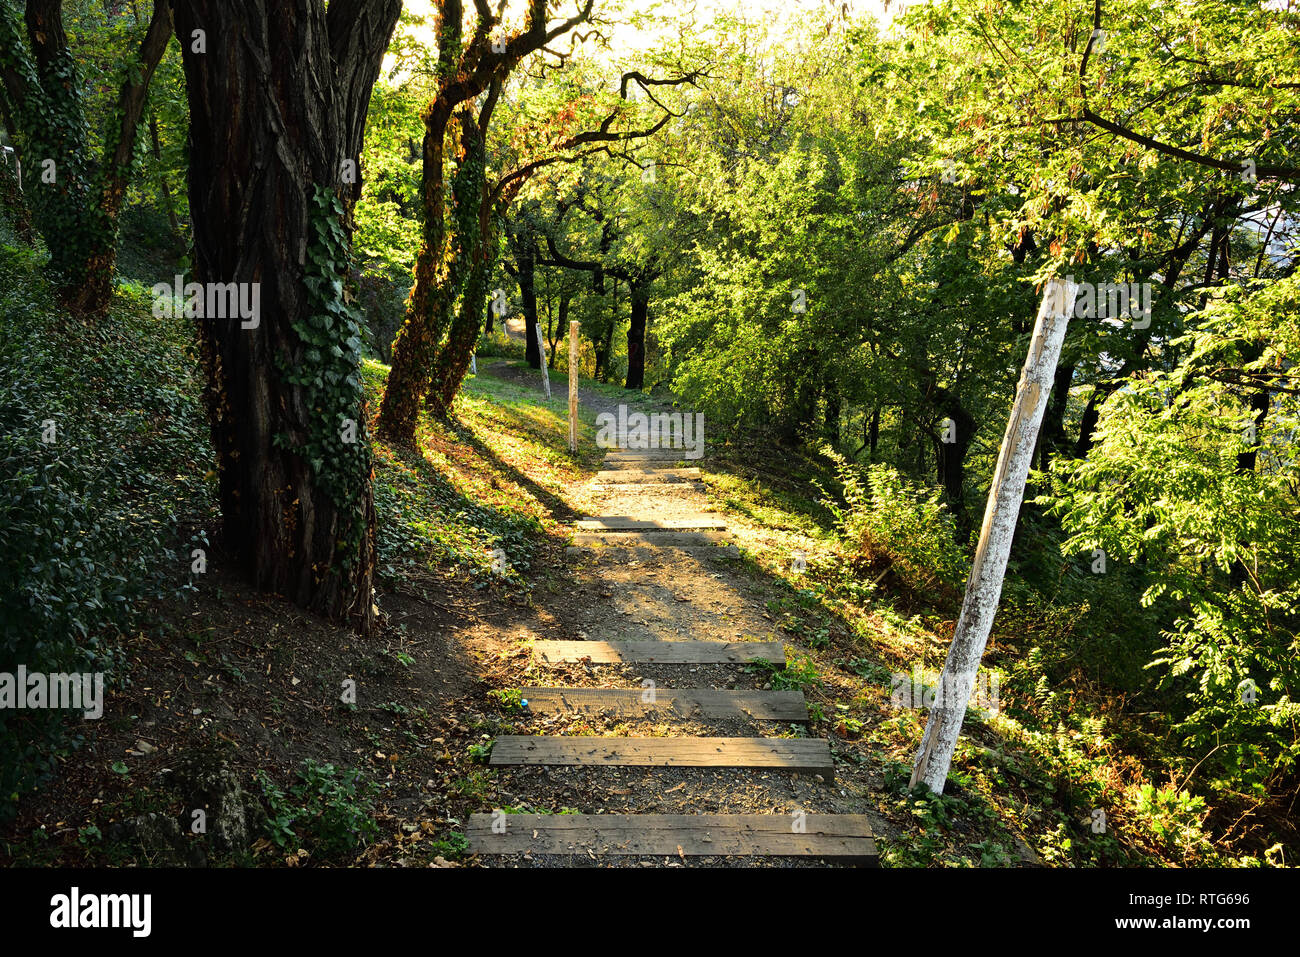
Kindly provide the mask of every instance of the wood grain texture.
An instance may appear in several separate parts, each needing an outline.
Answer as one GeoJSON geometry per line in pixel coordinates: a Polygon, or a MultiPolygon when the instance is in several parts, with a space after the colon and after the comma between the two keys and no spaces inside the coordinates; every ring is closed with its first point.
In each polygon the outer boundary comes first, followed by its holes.
{"type": "Polygon", "coordinates": [[[662,856],[792,856],[829,858],[871,866],[879,862],[869,818],[865,815],[807,814],[800,823],[792,814],[710,814],[688,815],[654,814],[511,814],[498,816],[496,834],[493,814],[471,814],[466,832],[470,851],[477,854],[556,854],[662,856]]]}
{"type": "Polygon", "coordinates": [[[681,717],[748,717],[756,719],[803,722],[808,719],[807,704],[800,691],[772,691],[654,688],[652,697],[646,689],[562,688],[520,688],[521,697],[528,701],[527,712],[535,714],[595,714],[625,717],[662,717],[666,711],[681,717]]]}
{"type": "Polygon", "coordinates": [[[833,779],[833,764],[828,743],[822,739],[749,738],[725,737],[688,738],[653,737],[540,736],[505,735],[495,738],[489,763],[494,766],[528,765],[573,766],[746,768],[761,768],[821,775],[828,782],[833,779]]]}
{"type": "Polygon", "coordinates": [[[785,658],[784,643],[779,641],[751,641],[729,642],[698,640],[685,641],[633,640],[589,641],[537,641],[532,645],[534,657],[545,663],[575,662],[587,659],[596,664],[631,662],[645,663],[690,664],[744,663],[762,659],[784,665],[785,658]]]}
{"type": "Polygon", "coordinates": [[[705,515],[696,515],[680,518],[651,520],[630,518],[626,516],[609,516],[581,519],[575,523],[576,528],[582,531],[634,531],[644,533],[682,531],[723,531],[727,529],[726,522],[713,516],[705,515]]]}

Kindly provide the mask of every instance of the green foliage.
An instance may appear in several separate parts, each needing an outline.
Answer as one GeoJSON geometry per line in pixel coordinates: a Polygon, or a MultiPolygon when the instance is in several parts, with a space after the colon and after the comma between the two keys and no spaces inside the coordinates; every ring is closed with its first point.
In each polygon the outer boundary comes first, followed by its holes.
{"type": "MultiPolygon", "coordinates": [[[[0,558],[0,671],[12,672],[20,662],[32,671],[113,672],[119,663],[115,640],[141,618],[147,602],[186,588],[190,549],[204,541],[196,529],[212,516],[212,500],[204,478],[212,460],[191,334],[183,320],[154,319],[143,289],[123,290],[108,315],[92,329],[68,324],[67,317],[53,306],[53,292],[37,273],[37,256],[0,246],[0,558]]],[[[12,812],[13,797],[33,784],[76,737],[80,713],[0,710],[2,813],[12,812]]]]}
{"type": "MultiPolygon", "coordinates": [[[[303,349],[294,366],[283,365],[280,375],[303,388],[305,405],[313,412],[308,424],[308,440],[298,451],[312,468],[320,485],[338,509],[344,523],[337,534],[335,559],[328,572],[347,576],[361,558],[361,545],[367,529],[367,503],[371,458],[360,366],[362,346],[359,318],[343,288],[350,270],[347,234],[342,225],[344,205],[331,190],[316,186],[313,198],[312,222],[313,240],[307,249],[307,267],[304,281],[311,303],[307,316],[292,323],[303,349]]],[[[288,435],[278,434],[274,441],[282,446],[291,440],[288,435]]]]}
{"type": "Polygon", "coordinates": [[[522,712],[524,708],[522,694],[520,690],[516,688],[496,689],[489,692],[489,696],[497,700],[506,712],[522,712]]]}
{"type": "Polygon", "coordinates": [[[329,763],[319,763],[312,759],[305,759],[288,791],[274,783],[264,771],[255,772],[268,809],[264,826],[268,837],[281,849],[293,851],[301,847],[332,857],[348,854],[378,835],[379,829],[373,818],[373,800],[381,789],[377,782],[363,781],[360,770],[342,770],[329,763]]]}
{"type": "Polygon", "coordinates": [[[1300,289],[1293,277],[1255,291],[1229,288],[1211,302],[1201,329],[1182,340],[1192,347],[1174,371],[1148,375],[1112,397],[1103,408],[1092,455],[1063,469],[1053,484],[1053,504],[1070,534],[1065,550],[1099,548],[1119,560],[1143,565],[1150,580],[1142,599],[1147,606],[1160,602],[1172,608],[1163,651],[1150,662],[1161,674],[1189,754],[1221,777],[1208,783],[1265,793],[1272,778],[1294,771],[1299,760],[1300,664],[1295,637],[1300,620],[1300,529],[1296,479],[1300,466],[1292,437],[1300,423],[1300,409],[1293,395],[1278,394],[1258,424],[1237,389],[1213,376],[1213,369],[1240,368],[1243,374],[1270,368],[1294,346],[1300,326],[1300,289]],[[1253,465],[1245,465],[1242,455],[1254,455],[1253,465]]]}
{"type": "Polygon", "coordinates": [[[832,512],[839,528],[869,569],[884,568],[893,572],[909,588],[920,594],[958,591],[963,586],[969,564],[963,550],[957,545],[954,521],[936,489],[928,489],[906,479],[896,470],[884,464],[873,465],[865,470],[835,455],[837,477],[843,489],[843,506],[827,495],[822,502],[832,512]]]}
{"type": "Polygon", "coordinates": [[[1150,835],[1166,850],[1176,853],[1181,859],[1189,860],[1210,849],[1201,826],[1206,812],[1205,802],[1202,798],[1171,788],[1156,788],[1149,784],[1143,784],[1136,790],[1133,806],[1137,827],[1142,833],[1150,835]]]}
{"type": "Polygon", "coordinates": [[[786,663],[776,662],[769,662],[764,659],[758,659],[746,669],[752,672],[764,674],[773,689],[782,690],[806,690],[819,686],[823,683],[814,661],[809,656],[800,656],[786,663]]]}

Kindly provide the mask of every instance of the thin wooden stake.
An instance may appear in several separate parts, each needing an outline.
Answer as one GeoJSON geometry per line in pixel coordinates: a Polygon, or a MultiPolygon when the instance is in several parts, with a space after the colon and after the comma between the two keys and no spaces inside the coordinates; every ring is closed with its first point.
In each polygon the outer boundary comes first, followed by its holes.
{"type": "Polygon", "coordinates": [[[539,322],[534,326],[539,349],[540,364],[544,385],[546,399],[550,401],[551,395],[551,390],[548,372],[545,339],[539,322]]]}
{"type": "Polygon", "coordinates": [[[576,453],[578,430],[577,420],[578,402],[579,335],[580,321],[570,321],[569,334],[569,450],[576,453]]]}
{"type": "Polygon", "coordinates": [[[942,793],[978,670],[998,606],[1011,545],[1035,445],[1078,289],[1075,283],[1052,278],[1047,284],[991,486],[983,523],[962,608],[922,740],[916,755],[910,786],[923,782],[936,794],[942,793]]]}

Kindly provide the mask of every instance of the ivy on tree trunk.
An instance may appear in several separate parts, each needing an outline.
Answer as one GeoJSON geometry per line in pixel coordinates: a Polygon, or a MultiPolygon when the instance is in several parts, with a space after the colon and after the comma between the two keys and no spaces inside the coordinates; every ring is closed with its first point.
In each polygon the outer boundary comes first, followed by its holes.
{"type": "Polygon", "coordinates": [[[374,514],[366,414],[359,375],[360,341],[344,288],[349,243],[344,161],[357,162],[368,99],[400,10],[400,0],[307,0],[248,0],[237,7],[219,0],[176,0],[176,31],[181,41],[191,119],[189,188],[194,230],[194,279],[201,283],[258,283],[260,308],[255,325],[210,316],[199,320],[199,337],[207,379],[206,396],[217,458],[225,544],[255,585],[332,618],[353,620],[365,632],[373,626],[374,514]]]}

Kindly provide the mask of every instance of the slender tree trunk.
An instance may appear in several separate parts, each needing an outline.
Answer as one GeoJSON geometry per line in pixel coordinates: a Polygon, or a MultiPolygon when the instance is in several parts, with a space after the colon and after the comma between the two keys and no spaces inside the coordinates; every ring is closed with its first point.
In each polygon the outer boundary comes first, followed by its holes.
{"type": "Polygon", "coordinates": [[[645,343],[650,287],[652,278],[638,275],[630,280],[630,322],[627,334],[628,368],[625,384],[626,389],[642,389],[644,385],[645,343]]]}
{"type": "Polygon", "coordinates": [[[1064,422],[1068,407],[1069,391],[1073,381],[1074,365],[1072,362],[1059,365],[1054,375],[1052,392],[1038,440],[1037,457],[1040,471],[1048,472],[1053,454],[1066,443],[1066,436],[1064,422]]]}
{"type": "Polygon", "coordinates": [[[832,386],[828,385],[823,389],[825,400],[823,423],[823,433],[835,446],[839,446],[840,434],[840,419],[842,408],[842,402],[839,392],[832,386]]]}
{"type": "Polygon", "coordinates": [[[36,238],[31,218],[31,214],[17,180],[17,169],[8,162],[0,159],[0,201],[8,213],[16,234],[24,243],[35,244],[36,238]]]}
{"type": "Polygon", "coordinates": [[[568,320],[571,298],[565,292],[561,292],[559,296],[558,313],[558,329],[568,329],[568,320]]]}
{"type": "Polygon", "coordinates": [[[541,360],[537,335],[538,313],[535,276],[537,251],[534,237],[530,233],[524,237],[520,248],[517,263],[517,278],[520,289],[522,311],[525,321],[526,359],[531,368],[540,370],[541,360]]]}
{"type": "Polygon", "coordinates": [[[474,269],[466,282],[457,317],[452,325],[447,342],[439,352],[434,367],[426,404],[435,415],[444,416],[450,412],[454,398],[464,380],[482,326],[487,298],[488,266],[481,269],[474,269]]]}
{"type": "Polygon", "coordinates": [[[238,283],[257,290],[260,306],[254,323],[208,316],[198,320],[226,544],[255,585],[332,618],[353,620],[365,631],[373,626],[374,515],[367,419],[359,377],[360,338],[340,295],[311,290],[304,281],[313,269],[325,290],[344,276],[347,241],[340,222],[342,162],[360,152],[360,124],[346,110],[364,110],[400,9],[400,0],[334,0],[327,6],[318,0],[247,0],[237,6],[218,0],[176,0],[175,13],[185,69],[190,113],[190,202],[194,231],[194,278],[201,283],[238,283]],[[205,31],[207,52],[196,52],[190,42],[194,30],[205,31]]]}
{"type": "Polygon", "coordinates": [[[964,462],[975,435],[977,423],[955,395],[939,388],[936,393],[940,408],[953,423],[951,441],[941,441],[938,445],[936,460],[938,477],[945,490],[947,501],[956,521],[958,539],[963,542],[968,540],[972,529],[969,513],[966,507],[964,462]]]}
{"type": "Polygon", "coordinates": [[[116,266],[120,216],[131,174],[137,131],[142,118],[151,77],[164,54],[173,31],[172,8],[169,0],[155,0],[153,15],[140,49],[138,58],[139,74],[130,73],[121,86],[116,109],[115,141],[109,147],[104,163],[103,181],[98,209],[93,217],[97,228],[92,230],[92,245],[83,268],[84,279],[81,288],[68,298],[73,310],[94,313],[106,309],[111,299],[116,266]]]}
{"type": "Polygon", "coordinates": [[[1099,419],[1100,412],[1099,408],[1100,402],[1108,393],[1104,392],[1100,386],[1096,386],[1091,393],[1083,411],[1080,424],[1078,437],[1074,449],[1074,454],[1077,459],[1086,456],[1093,444],[1093,438],[1099,419]]]}
{"type": "Polygon", "coordinates": [[[942,794],[976,677],[999,603],[1019,509],[1049,389],[1075,301],[1077,287],[1052,278],[1047,285],[990,487],[983,523],[962,606],[942,672],[939,687],[916,755],[910,786],[923,782],[933,793],[942,794]]]}
{"type": "MultiPolygon", "coordinates": [[[[161,195],[175,244],[178,249],[184,249],[184,236],[182,226],[176,212],[175,202],[166,180],[165,172],[160,172],[159,181],[161,195]]],[[[149,120],[151,151],[154,160],[161,164],[162,154],[156,116],[151,112],[149,120]]]]}

